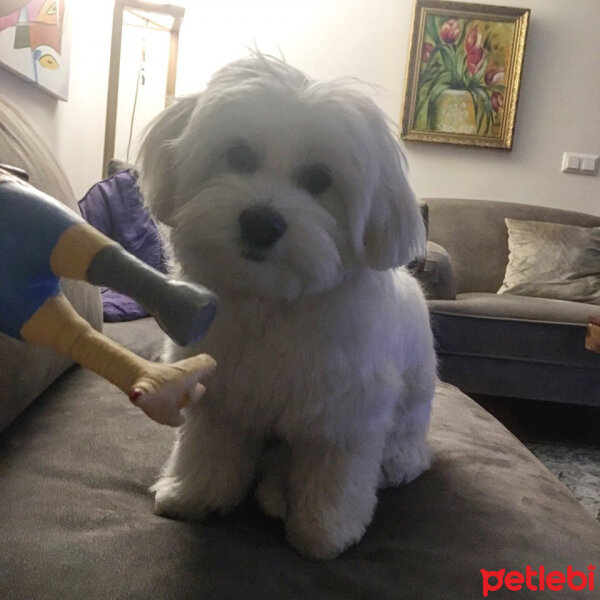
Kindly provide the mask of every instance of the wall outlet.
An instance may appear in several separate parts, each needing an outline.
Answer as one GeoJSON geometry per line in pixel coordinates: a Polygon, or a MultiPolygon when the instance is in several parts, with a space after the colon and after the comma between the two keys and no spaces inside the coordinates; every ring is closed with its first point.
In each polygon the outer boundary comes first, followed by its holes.
{"type": "Polygon", "coordinates": [[[598,162],[599,156],[595,155],[574,153],[570,152],[563,152],[562,165],[561,169],[563,173],[572,173],[590,175],[596,175],[598,171],[598,162]]]}

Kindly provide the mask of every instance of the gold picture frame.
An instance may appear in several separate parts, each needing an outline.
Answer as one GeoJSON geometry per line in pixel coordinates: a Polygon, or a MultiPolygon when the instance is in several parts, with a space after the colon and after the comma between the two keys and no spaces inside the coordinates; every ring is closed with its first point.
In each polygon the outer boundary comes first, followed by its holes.
{"type": "Polygon", "coordinates": [[[440,0],[415,0],[401,129],[401,137],[405,140],[510,149],[512,144],[530,11],[526,9],[440,0]]]}

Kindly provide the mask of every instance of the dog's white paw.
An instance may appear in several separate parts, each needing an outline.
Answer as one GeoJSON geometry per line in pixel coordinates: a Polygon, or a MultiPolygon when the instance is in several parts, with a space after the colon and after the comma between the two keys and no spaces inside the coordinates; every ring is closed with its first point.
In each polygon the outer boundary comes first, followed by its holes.
{"type": "Polygon", "coordinates": [[[154,512],[156,515],[172,519],[190,521],[200,520],[207,516],[209,511],[205,504],[200,501],[195,494],[190,493],[181,482],[172,477],[163,477],[156,482],[149,490],[155,493],[154,512]]]}
{"type": "Polygon", "coordinates": [[[263,452],[259,466],[260,482],[255,492],[255,496],[263,511],[268,515],[286,521],[288,514],[288,484],[291,455],[290,447],[284,441],[278,441],[263,452]]]}
{"type": "Polygon", "coordinates": [[[286,531],[288,542],[301,554],[307,558],[318,560],[329,560],[336,557],[349,547],[360,540],[364,534],[367,524],[347,523],[340,523],[333,519],[328,519],[322,514],[318,516],[307,516],[303,519],[291,517],[286,524],[286,531]]]}
{"type": "Polygon", "coordinates": [[[259,484],[255,492],[255,496],[264,513],[277,519],[286,520],[288,512],[288,508],[286,491],[282,481],[273,477],[264,479],[259,484]]]}
{"type": "Polygon", "coordinates": [[[424,441],[407,447],[393,454],[386,456],[382,462],[378,486],[378,489],[384,489],[390,487],[396,487],[402,484],[410,483],[431,467],[431,456],[427,445],[424,441]]]}

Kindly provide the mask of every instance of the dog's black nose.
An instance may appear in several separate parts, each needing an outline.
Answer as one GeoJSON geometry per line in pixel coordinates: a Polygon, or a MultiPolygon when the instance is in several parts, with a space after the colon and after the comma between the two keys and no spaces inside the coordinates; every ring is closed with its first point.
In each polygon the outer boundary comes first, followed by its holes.
{"type": "Polygon", "coordinates": [[[260,205],[247,208],[240,213],[239,220],[242,241],[248,250],[253,251],[262,251],[270,249],[281,237],[285,232],[287,228],[287,224],[283,218],[277,211],[270,207],[265,205],[260,205]]]}

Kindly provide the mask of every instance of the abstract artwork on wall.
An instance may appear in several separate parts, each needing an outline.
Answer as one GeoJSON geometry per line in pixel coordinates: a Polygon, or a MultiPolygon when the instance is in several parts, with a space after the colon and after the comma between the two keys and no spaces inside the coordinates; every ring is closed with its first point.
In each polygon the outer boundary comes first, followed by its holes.
{"type": "Polygon", "coordinates": [[[416,0],[412,33],[402,125],[402,139],[511,149],[530,10],[442,0],[416,0]]]}
{"type": "Polygon", "coordinates": [[[69,17],[67,10],[68,0],[9,0],[0,3],[0,65],[23,78],[35,83],[48,93],[61,100],[67,100],[68,96],[70,50],[69,17]]]}

